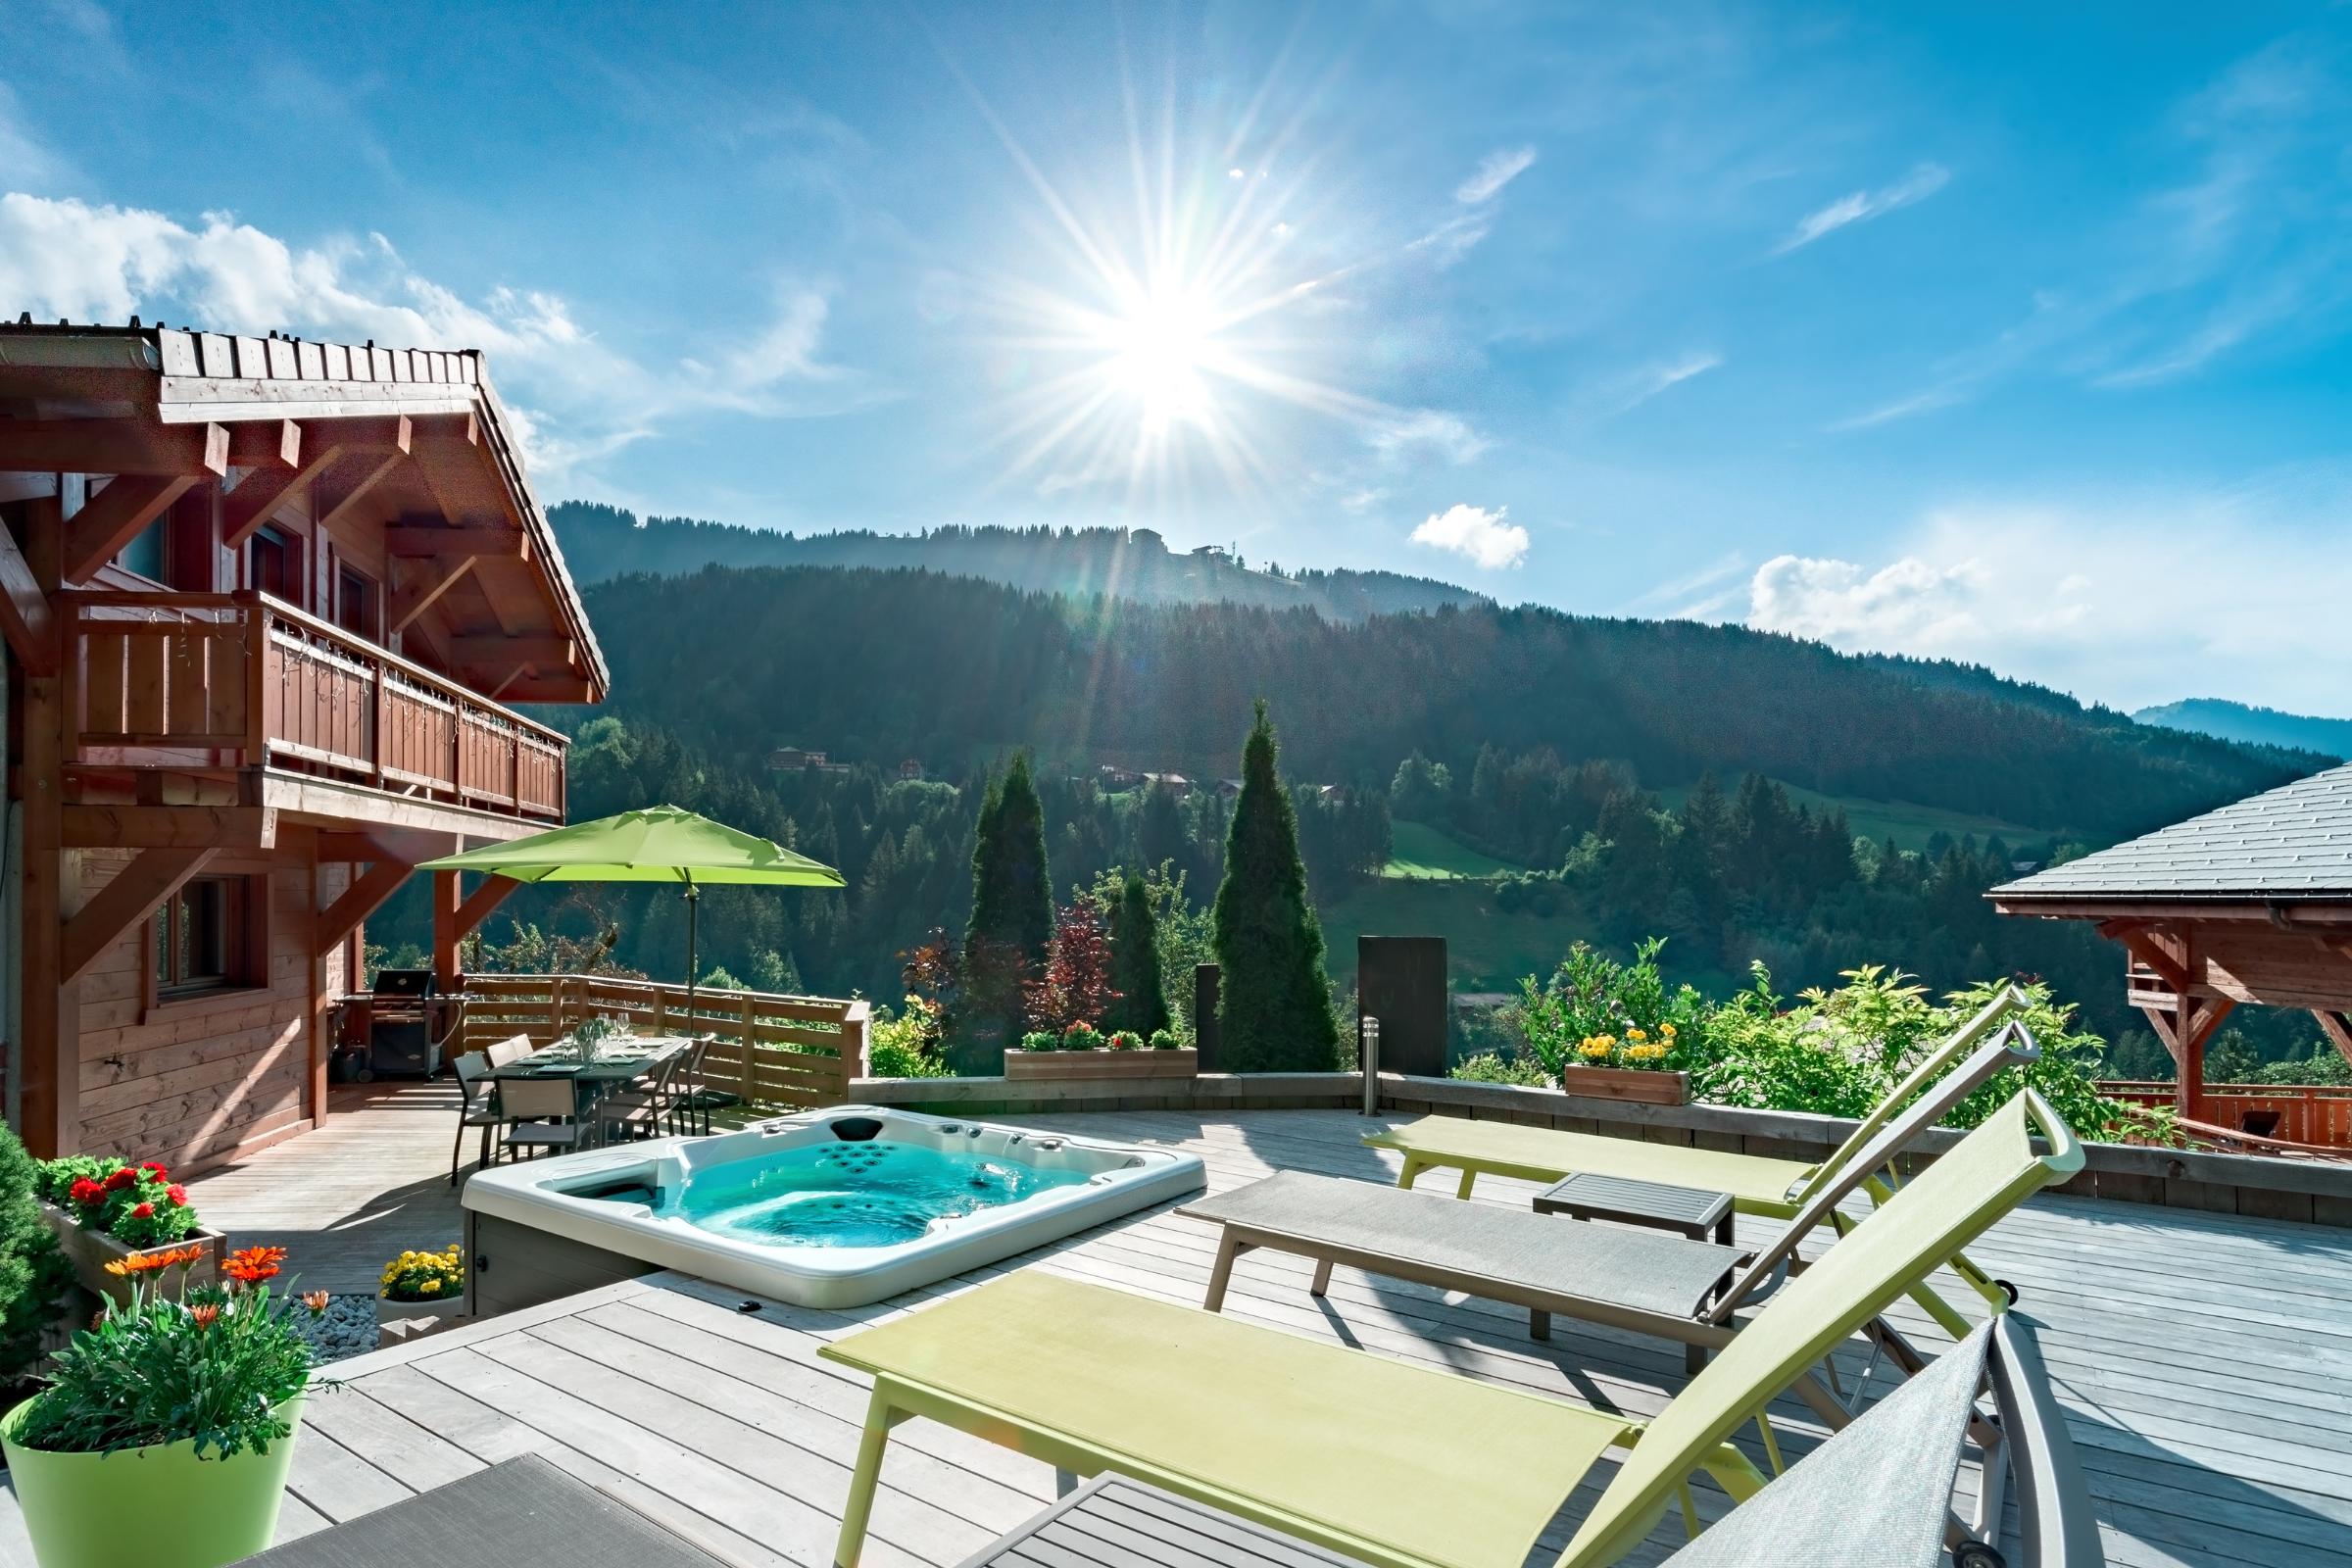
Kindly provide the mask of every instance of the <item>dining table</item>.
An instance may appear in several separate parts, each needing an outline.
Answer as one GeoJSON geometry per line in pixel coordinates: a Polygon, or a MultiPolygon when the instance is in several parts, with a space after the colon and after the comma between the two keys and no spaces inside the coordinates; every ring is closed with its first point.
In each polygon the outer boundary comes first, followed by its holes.
{"type": "Polygon", "coordinates": [[[569,1077],[602,1091],[625,1085],[653,1073],[671,1058],[692,1049],[698,1042],[694,1036],[625,1036],[603,1042],[585,1061],[569,1044],[558,1042],[493,1068],[491,1076],[496,1081],[569,1077]]]}

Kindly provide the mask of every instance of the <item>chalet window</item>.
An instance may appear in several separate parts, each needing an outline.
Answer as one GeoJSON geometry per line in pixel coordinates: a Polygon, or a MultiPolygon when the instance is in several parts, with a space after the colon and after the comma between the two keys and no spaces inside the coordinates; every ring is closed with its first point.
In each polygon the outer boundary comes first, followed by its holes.
{"type": "Polygon", "coordinates": [[[346,565],[337,569],[335,620],[343,629],[370,640],[378,639],[375,583],[366,575],[346,565]]]}
{"type": "Polygon", "coordinates": [[[117,564],[127,570],[159,583],[168,582],[167,552],[167,534],[172,519],[168,514],[159,517],[126,545],[117,556],[117,564]]]}
{"type": "Polygon", "coordinates": [[[220,988],[259,984],[254,922],[261,895],[256,878],[231,876],[191,878],[153,917],[154,980],[157,996],[165,997],[220,988]]]}
{"type": "Polygon", "coordinates": [[[299,607],[302,602],[300,594],[299,544],[292,536],[273,526],[267,525],[255,531],[248,544],[248,578],[250,587],[299,607]]]}

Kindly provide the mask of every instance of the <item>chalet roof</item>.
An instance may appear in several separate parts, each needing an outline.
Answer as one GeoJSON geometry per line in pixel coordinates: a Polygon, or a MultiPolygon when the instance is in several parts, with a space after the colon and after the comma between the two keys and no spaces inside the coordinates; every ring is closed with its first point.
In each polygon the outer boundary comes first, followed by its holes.
{"type": "Polygon", "coordinates": [[[72,390],[88,414],[150,414],[166,425],[262,418],[329,420],[349,417],[472,416],[536,557],[543,563],[567,633],[585,657],[596,688],[609,687],[610,673],[574,583],[525,471],[513,420],[497,396],[480,350],[391,349],[306,341],[275,333],[264,338],[153,325],[35,324],[27,318],[0,322],[0,370],[41,373],[43,384],[72,390]]]}
{"type": "Polygon", "coordinates": [[[1992,889],[1989,896],[2001,902],[2326,901],[2352,900],[2352,763],[2290,783],[2128,842],[1992,889]]]}

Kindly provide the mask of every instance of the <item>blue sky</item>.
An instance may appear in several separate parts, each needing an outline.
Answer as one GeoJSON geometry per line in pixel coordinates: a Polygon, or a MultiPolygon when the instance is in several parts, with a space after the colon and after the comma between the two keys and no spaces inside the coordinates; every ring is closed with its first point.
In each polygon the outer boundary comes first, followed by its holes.
{"type": "Polygon", "coordinates": [[[1391,566],[1586,612],[1738,618],[1861,647],[1963,657],[2122,707],[2199,694],[2344,714],[2352,590],[2352,12],[2341,7],[1283,6],[106,6],[98,0],[22,0],[0,13],[0,309],[480,348],[528,426],[542,494],[801,530],[964,521],[1152,524],[1177,544],[1235,543],[1251,562],[1391,566]]]}

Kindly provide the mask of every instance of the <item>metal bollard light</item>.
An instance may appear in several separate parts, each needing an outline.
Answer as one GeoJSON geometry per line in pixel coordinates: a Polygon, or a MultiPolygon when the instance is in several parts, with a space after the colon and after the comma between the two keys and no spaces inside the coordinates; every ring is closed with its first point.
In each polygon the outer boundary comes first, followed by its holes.
{"type": "Polygon", "coordinates": [[[1369,1116],[1376,1113],[1379,1089],[1379,1019],[1369,1015],[1359,1018],[1360,1055],[1363,1094],[1362,1114],[1369,1116]]]}

